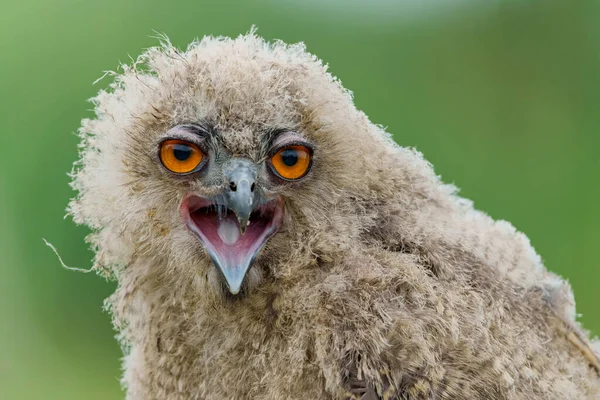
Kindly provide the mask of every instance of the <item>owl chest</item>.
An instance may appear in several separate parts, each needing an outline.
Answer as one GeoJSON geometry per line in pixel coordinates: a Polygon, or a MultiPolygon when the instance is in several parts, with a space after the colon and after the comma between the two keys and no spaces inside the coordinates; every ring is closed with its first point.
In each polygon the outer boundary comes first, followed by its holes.
{"type": "Polygon", "coordinates": [[[310,340],[301,333],[294,335],[292,331],[287,335],[278,332],[258,328],[241,330],[233,327],[226,329],[222,326],[217,329],[210,328],[186,332],[186,338],[182,341],[181,331],[175,340],[164,337],[157,337],[150,355],[146,360],[154,360],[147,364],[150,390],[154,393],[164,393],[156,399],[205,399],[216,398],[261,399],[301,398],[328,399],[321,371],[311,358],[310,340]]]}

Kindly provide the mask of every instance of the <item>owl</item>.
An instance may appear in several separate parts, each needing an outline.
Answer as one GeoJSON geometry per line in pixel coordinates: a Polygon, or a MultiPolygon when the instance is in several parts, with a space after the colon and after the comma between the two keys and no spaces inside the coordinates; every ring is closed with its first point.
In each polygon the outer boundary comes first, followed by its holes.
{"type": "Polygon", "coordinates": [[[493,220],[457,194],[455,187],[443,183],[419,152],[395,144],[390,135],[354,106],[352,96],[303,45],[264,41],[253,32],[234,38],[206,37],[179,51],[165,39],[113,75],[113,83],[94,98],[95,117],[82,121],[80,159],[75,165],[72,184],[77,193],[68,208],[76,223],[92,228],[88,240],[95,252],[94,269],[118,282],[116,292],[106,301],[125,353],[123,383],[129,400],[253,399],[600,399],[598,345],[577,322],[573,294],[567,282],[547,270],[525,236],[506,222],[493,220]]]}

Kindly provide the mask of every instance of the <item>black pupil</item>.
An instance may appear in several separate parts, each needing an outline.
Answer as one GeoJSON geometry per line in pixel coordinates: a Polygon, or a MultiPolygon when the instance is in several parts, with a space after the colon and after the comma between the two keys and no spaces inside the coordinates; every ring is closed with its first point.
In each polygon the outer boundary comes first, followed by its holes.
{"type": "Polygon", "coordinates": [[[184,161],[191,157],[191,153],[192,155],[192,150],[189,146],[181,144],[175,144],[173,148],[173,154],[176,159],[180,161],[184,161]]]}
{"type": "Polygon", "coordinates": [[[295,165],[298,161],[298,153],[296,150],[292,149],[286,149],[282,151],[281,155],[281,159],[284,164],[289,167],[291,167],[295,165]]]}

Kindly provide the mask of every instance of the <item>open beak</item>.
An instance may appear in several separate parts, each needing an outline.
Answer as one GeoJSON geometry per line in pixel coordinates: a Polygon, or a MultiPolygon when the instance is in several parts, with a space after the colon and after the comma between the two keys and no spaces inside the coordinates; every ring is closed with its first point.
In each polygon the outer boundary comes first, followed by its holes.
{"type": "Polygon", "coordinates": [[[214,199],[209,199],[193,193],[186,196],[180,205],[180,214],[186,226],[201,242],[225,280],[231,293],[235,295],[239,292],[246,274],[256,257],[270,238],[280,230],[283,219],[283,203],[280,198],[264,199],[255,191],[254,172],[253,166],[242,159],[237,161],[227,172],[230,182],[228,190],[214,199]]]}

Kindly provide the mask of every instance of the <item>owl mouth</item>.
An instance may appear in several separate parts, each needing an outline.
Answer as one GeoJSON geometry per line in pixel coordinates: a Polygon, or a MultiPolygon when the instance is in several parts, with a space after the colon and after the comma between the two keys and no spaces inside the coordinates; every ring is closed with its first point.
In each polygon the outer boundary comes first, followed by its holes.
{"type": "Polygon", "coordinates": [[[251,212],[247,225],[244,230],[240,225],[238,216],[229,208],[217,201],[205,198],[191,193],[183,201],[180,208],[180,213],[185,225],[200,241],[225,280],[231,293],[236,294],[240,291],[245,275],[266,243],[281,227],[283,216],[283,202],[278,198],[260,202],[251,212]]]}

